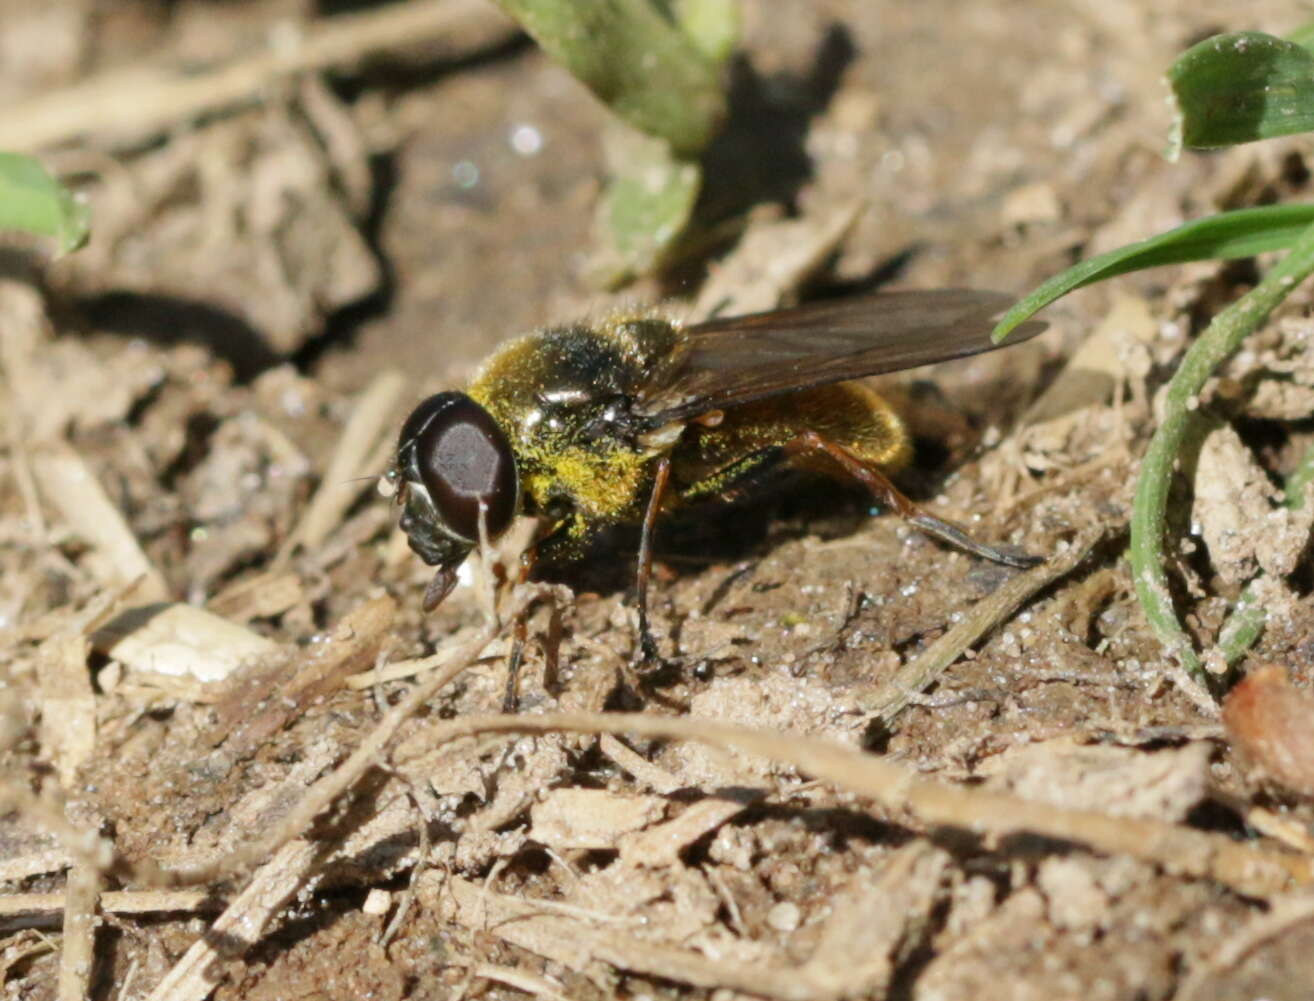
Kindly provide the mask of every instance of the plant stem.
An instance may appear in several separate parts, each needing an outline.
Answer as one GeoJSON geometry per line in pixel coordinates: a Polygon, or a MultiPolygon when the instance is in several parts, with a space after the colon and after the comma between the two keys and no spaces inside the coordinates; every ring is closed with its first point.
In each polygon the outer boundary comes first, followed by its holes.
{"type": "Polygon", "coordinates": [[[1314,269],[1314,227],[1309,228],[1297,239],[1288,255],[1270,270],[1255,288],[1218,314],[1187,352],[1168,386],[1164,418],[1149,443],[1139,475],[1131,519],[1131,565],[1136,592],[1150,624],[1169,656],[1176,658],[1187,672],[1210,690],[1217,691],[1220,679],[1204,670],[1188,636],[1178,620],[1171,597],[1164,561],[1163,539],[1168,498],[1176,459],[1196,417],[1200,394],[1208,378],[1314,269]]]}
{"type": "MultiPolygon", "coordinates": [[[[1219,653],[1228,667],[1233,667],[1259,638],[1266,624],[1267,610],[1259,600],[1254,583],[1262,577],[1262,572],[1244,588],[1219,632],[1217,644],[1219,653]]],[[[1314,478],[1314,447],[1309,447],[1287,478],[1284,488],[1283,505],[1291,511],[1298,511],[1303,507],[1307,487],[1314,478]]]]}
{"type": "Polygon", "coordinates": [[[1304,507],[1305,497],[1309,484],[1314,481],[1314,446],[1310,446],[1285,480],[1283,502],[1285,507],[1292,511],[1299,511],[1304,507]]]}
{"type": "Polygon", "coordinates": [[[1253,579],[1244,589],[1236,601],[1228,617],[1219,631],[1217,642],[1218,653],[1223,664],[1230,669],[1240,660],[1261,635],[1267,620],[1267,611],[1259,601],[1253,579]]]}

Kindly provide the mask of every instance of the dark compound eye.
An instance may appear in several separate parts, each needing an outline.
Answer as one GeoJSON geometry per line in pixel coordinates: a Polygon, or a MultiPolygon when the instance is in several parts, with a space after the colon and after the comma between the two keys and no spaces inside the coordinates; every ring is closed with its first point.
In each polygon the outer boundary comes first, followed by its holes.
{"type": "Polygon", "coordinates": [[[518,494],[517,470],[509,440],[485,409],[463,393],[445,392],[430,397],[417,406],[405,423],[400,436],[399,458],[426,489],[446,529],[466,540],[477,541],[479,534],[479,513],[481,501],[485,508],[486,528],[491,538],[506,530],[515,513],[518,494]]]}

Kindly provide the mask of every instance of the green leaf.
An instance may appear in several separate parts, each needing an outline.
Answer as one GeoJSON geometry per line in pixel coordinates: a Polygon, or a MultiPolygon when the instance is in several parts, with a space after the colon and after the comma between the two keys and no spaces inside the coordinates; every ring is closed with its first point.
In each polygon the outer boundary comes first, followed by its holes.
{"type": "Polygon", "coordinates": [[[688,225],[701,188],[702,174],[698,165],[675,156],[666,142],[618,125],[604,137],[610,176],[595,216],[597,249],[590,266],[592,281],[605,287],[615,287],[637,276],[659,268],[688,225]]]}
{"type": "Polygon", "coordinates": [[[1261,253],[1289,248],[1306,227],[1314,222],[1314,204],[1289,204],[1237,210],[1194,221],[1152,238],[1111,251],[1080,263],[1049,279],[1011,308],[996,326],[992,336],[997,343],[1021,323],[1052,302],[1078,288],[1119,275],[1158,266],[1201,260],[1245,258],[1261,253]]]}
{"type": "Polygon", "coordinates": [[[720,62],[710,59],[702,44],[721,50],[724,46],[724,16],[715,30],[710,26],[718,22],[716,6],[705,0],[706,8],[683,11],[699,29],[718,36],[695,42],[664,1],[654,0],[609,0],[605,3],[570,0],[497,0],[556,62],[560,63],[588,87],[617,115],[639,130],[667,141],[678,156],[697,157],[720,128],[726,109],[720,62]]]}
{"type": "Polygon", "coordinates": [[[1314,49],[1314,20],[1304,25],[1292,32],[1287,36],[1287,40],[1308,49],[1314,49]]]}
{"type": "Polygon", "coordinates": [[[1174,158],[1182,146],[1201,148],[1219,147],[1314,130],[1314,53],[1300,44],[1258,32],[1239,32],[1207,38],[1178,57],[1167,73],[1177,116],[1169,158],[1174,158]]]}
{"type": "Polygon", "coordinates": [[[27,156],[11,153],[0,153],[0,229],[20,231],[55,238],[59,255],[70,252],[85,244],[89,233],[89,213],[87,207],[53,178],[37,160],[27,156]]]}
{"type": "Polygon", "coordinates": [[[740,0],[674,0],[673,10],[686,35],[713,64],[721,65],[730,57],[738,43],[741,25],[740,0]]]}

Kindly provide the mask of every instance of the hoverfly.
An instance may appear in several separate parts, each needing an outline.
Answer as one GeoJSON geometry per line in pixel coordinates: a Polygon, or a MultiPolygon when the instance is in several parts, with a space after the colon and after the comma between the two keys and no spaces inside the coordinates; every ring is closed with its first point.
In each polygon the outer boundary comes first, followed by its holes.
{"type": "MultiPolygon", "coordinates": [[[[576,557],[599,528],[622,523],[641,525],[637,577],[640,649],[647,660],[659,659],[646,614],[654,525],[660,516],[678,508],[743,492],[773,469],[790,464],[859,482],[882,504],[928,535],[987,560],[1015,567],[1033,566],[1039,559],[1000,551],[921,509],[901,494],[886,475],[911,459],[909,435],[894,409],[870,388],[851,380],[989,351],[993,320],[1012,300],[998,292],[948,289],[872,294],[684,326],[655,312],[619,313],[598,323],[550,327],[510,340],[487,359],[464,392],[441,392],[420,402],[402,426],[396,457],[386,476],[402,509],[400,524],[413,550],[437,571],[424,596],[425,611],[434,609],[454,587],[457,569],[480,539],[480,518],[488,538],[497,538],[520,512],[540,519],[536,556],[550,560],[576,557]]],[[[1010,344],[1038,334],[1046,324],[1024,324],[1010,344]]]]}

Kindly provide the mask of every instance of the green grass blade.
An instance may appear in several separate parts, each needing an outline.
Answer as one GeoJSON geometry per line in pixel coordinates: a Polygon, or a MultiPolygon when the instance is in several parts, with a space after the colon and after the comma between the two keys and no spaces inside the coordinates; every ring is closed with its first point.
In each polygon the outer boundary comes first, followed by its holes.
{"type": "Polygon", "coordinates": [[[1111,251],[1080,263],[1049,279],[1012,307],[997,324],[992,336],[996,342],[1002,341],[1014,328],[1057,299],[1078,288],[1119,275],[1153,267],[1200,260],[1245,258],[1261,253],[1289,248],[1305,228],[1314,222],[1314,204],[1287,204],[1237,210],[1194,221],[1152,238],[1111,251]]]}
{"type": "Polygon", "coordinates": [[[12,153],[0,153],[0,229],[20,231],[54,238],[60,255],[75,250],[86,242],[89,232],[89,213],[87,207],[52,177],[38,161],[30,157],[12,153]]]}
{"type": "Polygon", "coordinates": [[[1193,425],[1199,420],[1199,394],[1217,369],[1297,286],[1314,271],[1314,225],[1294,240],[1292,252],[1268,271],[1257,286],[1219,313],[1188,349],[1167,388],[1164,401],[1164,415],[1147,448],[1138,477],[1132,511],[1130,559],[1135,590],[1150,625],[1169,655],[1207,688],[1216,691],[1223,679],[1207,673],[1174,609],[1167,576],[1163,543],[1169,494],[1177,459],[1193,425]]]}
{"type": "Polygon", "coordinates": [[[1171,159],[1181,147],[1214,148],[1314,130],[1314,55],[1301,44],[1258,32],[1237,32],[1208,38],[1180,55],[1167,72],[1177,118],[1170,154],[1171,159]]]}

